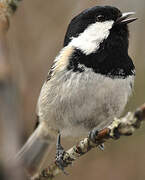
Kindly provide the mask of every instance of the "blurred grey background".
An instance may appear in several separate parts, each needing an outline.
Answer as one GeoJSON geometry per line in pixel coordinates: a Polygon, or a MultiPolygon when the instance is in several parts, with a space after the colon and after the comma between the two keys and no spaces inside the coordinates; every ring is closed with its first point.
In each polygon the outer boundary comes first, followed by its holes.
{"type": "MultiPolygon", "coordinates": [[[[124,12],[129,11],[135,11],[139,20],[134,23],[130,24],[130,40],[129,53],[133,60],[136,67],[136,76],[134,92],[125,111],[131,111],[140,105],[145,102],[145,0],[73,0],[22,0],[18,9],[12,18],[10,23],[10,27],[7,35],[8,53],[8,57],[13,69],[15,79],[20,91],[20,102],[19,106],[21,114],[19,121],[23,128],[23,138],[19,146],[19,149],[32,132],[34,127],[36,115],[35,114],[35,109],[40,90],[52,62],[59,51],[62,47],[63,41],[67,26],[71,18],[84,9],[97,5],[112,5],[117,7],[124,12]]],[[[60,180],[73,179],[79,180],[81,179],[86,180],[90,179],[113,180],[145,180],[145,126],[143,125],[133,136],[122,138],[118,141],[110,141],[106,143],[105,152],[95,149],[77,161],[72,167],[68,169],[70,176],[61,175],[55,178],[60,180]]],[[[4,155],[1,153],[0,158],[4,155]]]]}

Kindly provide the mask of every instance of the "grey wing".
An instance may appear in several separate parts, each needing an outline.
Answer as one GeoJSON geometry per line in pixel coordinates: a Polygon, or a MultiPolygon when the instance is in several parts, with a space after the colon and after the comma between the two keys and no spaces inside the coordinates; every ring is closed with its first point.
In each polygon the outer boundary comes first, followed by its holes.
{"type": "MultiPolygon", "coordinates": [[[[53,71],[53,70],[55,66],[55,61],[50,68],[50,69],[47,76],[45,83],[49,81],[51,78],[53,71]]],[[[36,111],[36,119],[34,129],[35,130],[38,126],[40,122],[39,121],[38,108],[38,102],[37,100],[36,111]]],[[[38,99],[39,101],[39,98],[38,99]]]]}
{"type": "Polygon", "coordinates": [[[54,62],[51,67],[48,73],[46,80],[46,82],[50,80],[55,66],[55,62],[54,62]]]}
{"type": "MultiPolygon", "coordinates": [[[[69,46],[64,48],[60,51],[60,52],[58,56],[55,58],[54,62],[51,67],[48,73],[47,78],[43,85],[38,99],[36,112],[39,117],[41,113],[41,117],[49,113],[47,112],[46,112],[48,108],[48,101],[54,99],[52,98],[57,96],[57,91],[58,88],[55,88],[59,85],[58,84],[54,86],[56,87],[54,88],[51,87],[51,83],[48,82],[53,79],[54,80],[53,83],[55,83],[55,78],[60,76],[63,75],[66,68],[68,64],[69,60],[69,58],[72,54],[74,50],[74,48],[69,46]],[[51,98],[49,92],[48,94],[48,89],[50,90],[51,88],[51,96],[52,94],[51,98]],[[54,91],[56,92],[55,94],[54,94],[53,90],[54,91]]],[[[37,124],[39,124],[38,121],[37,124]]]]}

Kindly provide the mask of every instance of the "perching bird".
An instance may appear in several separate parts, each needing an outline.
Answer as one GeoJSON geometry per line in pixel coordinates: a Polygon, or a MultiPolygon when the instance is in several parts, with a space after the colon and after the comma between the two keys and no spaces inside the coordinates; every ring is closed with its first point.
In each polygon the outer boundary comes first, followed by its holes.
{"type": "Polygon", "coordinates": [[[64,46],[55,59],[53,65],[48,74],[48,76],[41,90],[37,106],[37,114],[38,118],[37,127],[24,146],[18,155],[27,170],[31,175],[35,175],[40,170],[44,163],[51,147],[56,141],[58,131],[64,136],[72,136],[76,137],[84,135],[94,129],[102,129],[110,124],[114,117],[119,117],[123,111],[128,99],[132,92],[132,88],[134,83],[135,72],[135,68],[131,59],[128,54],[129,37],[128,24],[136,20],[138,18],[129,18],[129,16],[134,14],[134,12],[121,13],[121,11],[115,7],[107,6],[97,6],[85,10],[71,20],[66,33],[64,41],[64,46]]]}

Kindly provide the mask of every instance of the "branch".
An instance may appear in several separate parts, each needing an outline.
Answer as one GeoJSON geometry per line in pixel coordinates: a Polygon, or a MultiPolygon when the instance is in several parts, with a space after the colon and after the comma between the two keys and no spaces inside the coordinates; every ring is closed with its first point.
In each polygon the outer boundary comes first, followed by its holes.
{"type": "MultiPolygon", "coordinates": [[[[111,125],[104,129],[99,131],[98,135],[96,135],[96,143],[94,143],[87,137],[79,142],[79,143],[68,150],[66,152],[64,156],[64,160],[66,163],[68,165],[80,157],[85,154],[92,149],[101,144],[105,142],[109,139],[119,139],[121,135],[122,136],[128,136],[132,135],[134,131],[140,127],[141,123],[145,118],[145,104],[144,104],[138,108],[135,112],[128,112],[127,115],[122,118],[118,119],[119,118],[114,118],[113,123],[112,121],[111,125]]],[[[54,177],[62,172],[57,166],[55,162],[49,166],[41,172],[42,173],[38,175],[40,176],[34,179],[41,180],[46,180],[54,178],[54,177]]]]}
{"type": "Polygon", "coordinates": [[[18,5],[21,0],[1,0],[0,5],[0,12],[4,12],[2,13],[9,17],[12,15],[13,15],[13,14],[16,10],[18,6],[18,5]]]}

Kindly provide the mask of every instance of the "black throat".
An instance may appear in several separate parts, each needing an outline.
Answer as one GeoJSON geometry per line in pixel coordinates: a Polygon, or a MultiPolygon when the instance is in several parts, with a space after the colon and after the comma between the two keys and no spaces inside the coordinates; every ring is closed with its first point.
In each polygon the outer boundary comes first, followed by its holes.
{"type": "Polygon", "coordinates": [[[88,55],[87,55],[80,50],[79,49],[75,49],[75,50],[70,58],[69,64],[67,68],[76,72],[80,72],[85,71],[85,70],[84,66],[88,68],[90,68],[96,73],[102,74],[112,78],[125,78],[130,75],[135,75],[135,68],[133,63],[131,59],[128,54],[128,37],[123,37],[123,35],[127,33],[126,32],[124,33],[122,28],[122,31],[117,31],[113,29],[110,33],[109,37],[101,43],[99,49],[92,53],[88,55]],[[85,65],[81,67],[80,65],[85,65]],[[116,33],[118,34],[116,36],[115,32],[116,33]]]}

